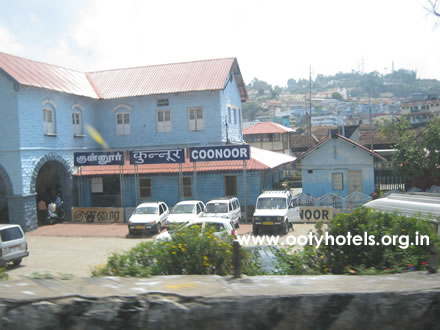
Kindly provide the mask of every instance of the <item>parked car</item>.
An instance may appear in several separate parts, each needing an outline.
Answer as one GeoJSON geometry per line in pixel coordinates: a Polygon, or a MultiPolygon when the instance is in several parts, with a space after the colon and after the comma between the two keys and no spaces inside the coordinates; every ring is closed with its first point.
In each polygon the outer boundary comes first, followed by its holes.
{"type": "Polygon", "coordinates": [[[135,210],[131,216],[128,223],[128,229],[130,235],[141,233],[151,232],[160,233],[163,226],[165,226],[169,213],[169,209],[166,203],[162,202],[146,202],[148,203],[143,203],[137,206],[135,210]]]}
{"type": "Polygon", "coordinates": [[[257,199],[255,211],[253,215],[253,234],[257,235],[260,231],[262,229],[272,228],[283,234],[288,232],[289,228],[293,228],[293,222],[299,221],[300,217],[299,212],[299,208],[294,206],[291,193],[288,191],[265,191],[257,199]]]}
{"type": "Polygon", "coordinates": [[[168,227],[172,223],[179,223],[191,221],[195,220],[200,217],[204,215],[205,208],[205,204],[201,201],[195,200],[185,200],[187,201],[182,201],[176,204],[171,210],[167,220],[168,227]]]}
{"type": "Polygon", "coordinates": [[[156,237],[156,241],[171,240],[171,235],[170,235],[173,231],[178,232],[184,228],[190,226],[200,226],[201,234],[208,228],[214,228],[214,235],[219,237],[225,234],[230,234],[235,236],[236,232],[233,223],[229,220],[224,218],[208,217],[203,217],[205,218],[200,218],[180,225],[171,230],[162,233],[156,237]]]}
{"type": "Polygon", "coordinates": [[[206,203],[205,216],[212,217],[220,217],[228,219],[232,221],[236,229],[239,227],[242,215],[239,200],[235,197],[223,197],[221,198],[214,199],[206,203]]]}
{"type": "Polygon", "coordinates": [[[0,267],[4,267],[8,262],[12,262],[14,265],[18,265],[22,262],[22,258],[29,256],[27,241],[24,233],[20,225],[14,224],[0,224],[0,267]]]}

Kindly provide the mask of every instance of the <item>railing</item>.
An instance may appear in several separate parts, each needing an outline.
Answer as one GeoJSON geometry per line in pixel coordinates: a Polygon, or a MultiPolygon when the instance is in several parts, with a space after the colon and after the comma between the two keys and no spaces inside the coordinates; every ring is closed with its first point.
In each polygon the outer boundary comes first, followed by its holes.
{"type": "Polygon", "coordinates": [[[375,186],[376,190],[385,191],[405,191],[405,178],[401,176],[377,176],[375,179],[375,186]]]}
{"type": "Polygon", "coordinates": [[[359,192],[355,192],[344,197],[331,193],[318,197],[313,197],[309,195],[303,193],[295,196],[294,198],[296,206],[325,206],[332,207],[336,209],[353,209],[358,207],[372,200],[372,197],[359,192]]]}

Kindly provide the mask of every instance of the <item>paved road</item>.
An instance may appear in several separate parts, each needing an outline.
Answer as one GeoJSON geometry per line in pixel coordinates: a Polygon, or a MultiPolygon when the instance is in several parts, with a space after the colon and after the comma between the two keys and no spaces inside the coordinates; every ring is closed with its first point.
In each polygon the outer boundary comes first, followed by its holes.
{"type": "MultiPolygon", "coordinates": [[[[119,224],[106,225],[102,224],[58,224],[53,226],[44,226],[35,231],[26,234],[30,253],[30,257],[24,258],[20,266],[16,267],[10,266],[8,272],[10,279],[20,279],[27,276],[34,276],[48,274],[58,277],[72,276],[76,277],[89,276],[92,267],[106,262],[108,256],[113,252],[128,250],[140,242],[150,240],[155,237],[126,238],[128,226],[119,224]]],[[[294,232],[289,232],[289,236],[307,235],[308,231],[312,229],[314,225],[306,224],[296,225],[294,232]]],[[[251,233],[251,225],[242,224],[237,233],[242,236],[251,233]]],[[[286,235],[280,238],[280,244],[286,241],[286,235]]]]}

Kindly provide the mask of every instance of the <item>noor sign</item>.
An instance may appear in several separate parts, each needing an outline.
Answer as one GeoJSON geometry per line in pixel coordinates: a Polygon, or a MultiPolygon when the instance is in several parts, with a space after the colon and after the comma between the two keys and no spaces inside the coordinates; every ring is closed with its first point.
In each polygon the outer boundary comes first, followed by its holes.
{"type": "Polygon", "coordinates": [[[194,147],[190,148],[190,162],[215,161],[241,160],[250,160],[250,150],[249,145],[226,145],[224,146],[202,147],[194,147]]]}

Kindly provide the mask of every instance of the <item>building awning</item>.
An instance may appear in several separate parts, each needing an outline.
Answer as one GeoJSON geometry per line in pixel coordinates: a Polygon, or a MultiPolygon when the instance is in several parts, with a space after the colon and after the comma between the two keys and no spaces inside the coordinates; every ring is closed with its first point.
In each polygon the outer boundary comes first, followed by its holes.
{"type": "MultiPolygon", "coordinates": [[[[163,164],[131,165],[127,156],[125,163],[122,167],[118,165],[92,166],[84,166],[75,170],[73,174],[75,176],[119,175],[121,171],[125,174],[175,174],[179,173],[179,164],[163,164]]],[[[251,146],[251,159],[246,161],[246,171],[261,171],[275,168],[279,166],[293,162],[296,158],[291,156],[257,148],[251,146]]],[[[225,161],[203,162],[196,162],[196,168],[197,173],[206,172],[244,171],[243,161],[238,160],[236,161],[225,161]]],[[[192,173],[194,170],[194,163],[190,162],[187,157],[180,170],[184,173],[192,173]]]]}

